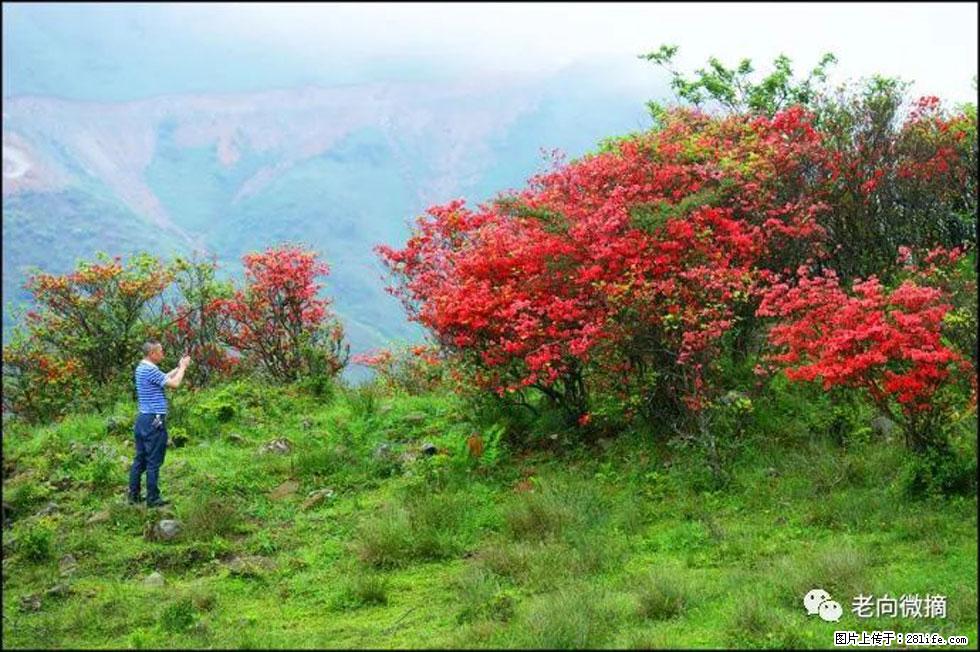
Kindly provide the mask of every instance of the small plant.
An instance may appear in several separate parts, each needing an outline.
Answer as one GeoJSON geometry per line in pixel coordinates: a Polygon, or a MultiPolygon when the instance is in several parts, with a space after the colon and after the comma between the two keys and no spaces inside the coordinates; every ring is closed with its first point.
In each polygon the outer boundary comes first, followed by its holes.
{"type": "Polygon", "coordinates": [[[183,597],[166,605],[161,612],[160,621],[160,626],[166,631],[173,633],[177,633],[185,631],[195,624],[197,613],[192,598],[183,597]]]}
{"type": "Polygon", "coordinates": [[[354,571],[349,578],[341,591],[334,601],[334,606],[338,608],[353,608],[374,605],[386,605],[388,601],[388,580],[378,573],[367,571],[354,571]]]}
{"type": "Polygon", "coordinates": [[[240,516],[234,504],[229,502],[229,498],[220,496],[212,496],[192,502],[190,509],[186,517],[186,530],[189,537],[203,541],[208,540],[216,536],[223,536],[234,532],[238,527],[240,520],[240,516]]]}
{"type": "Polygon", "coordinates": [[[663,570],[655,570],[639,580],[637,589],[637,613],[643,618],[653,620],[664,620],[680,615],[689,604],[689,589],[681,577],[674,573],[663,570]]]}
{"type": "Polygon", "coordinates": [[[26,525],[16,538],[18,552],[25,558],[34,562],[41,562],[50,558],[52,552],[53,528],[46,519],[42,519],[38,522],[26,525]]]}

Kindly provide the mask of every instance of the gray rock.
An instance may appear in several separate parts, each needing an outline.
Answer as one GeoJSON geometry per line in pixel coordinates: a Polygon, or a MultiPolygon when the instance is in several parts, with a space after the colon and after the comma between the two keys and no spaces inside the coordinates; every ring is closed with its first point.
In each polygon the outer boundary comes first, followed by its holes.
{"type": "Polygon", "coordinates": [[[87,524],[97,524],[106,522],[110,520],[111,514],[109,510],[103,510],[98,512],[91,517],[87,520],[87,524]]]}
{"type": "Polygon", "coordinates": [[[173,519],[163,519],[157,523],[154,529],[155,531],[155,535],[161,540],[171,540],[175,538],[180,534],[182,527],[180,521],[173,519]]]}
{"type": "Polygon", "coordinates": [[[412,425],[423,423],[429,418],[429,415],[423,412],[412,412],[407,414],[402,417],[402,421],[407,424],[412,425]]]}
{"type": "Polygon", "coordinates": [[[261,453],[282,454],[287,454],[291,452],[292,446],[288,439],[284,438],[279,438],[263,446],[260,451],[261,453]]]}
{"type": "Polygon", "coordinates": [[[49,588],[45,593],[46,596],[57,598],[63,598],[68,596],[72,593],[72,589],[67,582],[62,581],[49,588]]]}
{"type": "Polygon", "coordinates": [[[45,506],[34,515],[37,516],[46,516],[54,513],[59,511],[59,507],[56,503],[52,502],[48,502],[45,506]]]}
{"type": "Polygon", "coordinates": [[[427,456],[433,456],[438,452],[438,448],[430,442],[426,442],[422,444],[421,449],[422,453],[427,456]]]}
{"type": "Polygon", "coordinates": [[[896,423],[886,416],[880,415],[871,421],[871,428],[876,434],[885,438],[890,438],[898,426],[896,423]]]}
{"type": "Polygon", "coordinates": [[[157,572],[154,572],[144,579],[143,586],[151,588],[162,588],[165,584],[165,580],[161,573],[157,572]]]}
{"type": "Polygon", "coordinates": [[[248,577],[257,577],[271,571],[275,570],[276,565],[274,561],[265,557],[254,555],[241,555],[233,558],[227,564],[228,569],[231,574],[248,577]]]}
{"type": "Polygon", "coordinates": [[[299,482],[292,480],[287,480],[280,485],[271,492],[268,497],[272,500],[280,500],[292,496],[299,488],[299,482]]]}
{"type": "Polygon", "coordinates": [[[311,509],[318,506],[334,496],[334,491],[328,487],[310,492],[302,505],[302,509],[311,509]]]}
{"type": "Polygon", "coordinates": [[[77,559],[72,555],[67,553],[59,562],[59,573],[63,576],[69,575],[75,571],[77,567],[77,559]]]}
{"type": "Polygon", "coordinates": [[[40,611],[42,605],[40,595],[33,594],[22,597],[19,604],[21,611],[30,612],[35,612],[40,611]]]}
{"type": "Polygon", "coordinates": [[[378,460],[382,460],[390,458],[392,454],[391,446],[387,443],[379,443],[375,448],[373,452],[373,457],[378,460]]]}

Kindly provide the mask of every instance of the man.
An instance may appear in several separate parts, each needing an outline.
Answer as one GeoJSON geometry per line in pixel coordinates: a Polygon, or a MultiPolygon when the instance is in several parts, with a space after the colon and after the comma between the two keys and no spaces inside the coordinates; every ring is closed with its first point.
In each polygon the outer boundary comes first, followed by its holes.
{"type": "Polygon", "coordinates": [[[177,368],[165,374],[156,366],[164,357],[163,348],[159,341],[149,340],[143,346],[144,357],[135,369],[135,380],[139,413],[134,427],[136,451],[130,474],[128,500],[131,505],[141,501],[140,492],[141,475],[145,470],[147,478],[147,491],[146,502],[148,507],[159,507],[170,503],[162,499],[158,487],[158,473],[164,460],[168,437],[165,422],[167,410],[167,401],[164,395],[164,387],[179,387],[191,358],[186,355],[182,357],[177,368]]]}

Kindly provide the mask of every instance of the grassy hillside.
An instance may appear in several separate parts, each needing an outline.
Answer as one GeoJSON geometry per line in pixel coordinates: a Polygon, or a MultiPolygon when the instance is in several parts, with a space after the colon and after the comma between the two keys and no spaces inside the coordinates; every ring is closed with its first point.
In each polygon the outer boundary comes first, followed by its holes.
{"type": "MultiPolygon", "coordinates": [[[[644,430],[577,444],[568,433],[541,420],[522,433],[519,422],[472,408],[453,395],[391,396],[372,386],[337,389],[329,399],[242,383],[195,394],[177,390],[170,427],[172,444],[162,471],[161,492],[175,503],[164,511],[126,505],[123,499],[131,447],[132,404],[120,401],[111,415],[79,415],[39,429],[5,423],[3,444],[4,504],[12,524],[3,537],[3,638],[5,647],[727,647],[740,646],[831,647],[834,629],[933,632],[977,638],[977,498],[909,499],[902,493],[907,456],[896,436],[874,430],[866,410],[842,422],[822,393],[775,385],[775,391],[756,400],[743,442],[732,450],[731,483],[715,489],[697,451],[644,430]],[[849,603],[858,595],[944,594],[948,604],[946,618],[856,618],[849,603]],[[837,625],[805,614],[804,593],[819,586],[845,607],[837,625]],[[155,537],[152,526],[164,517],[180,520],[182,530],[173,541],[155,537]],[[477,461],[467,453],[466,437],[481,431],[488,447],[477,461]],[[499,434],[538,443],[528,452],[494,442],[499,434]],[[288,452],[260,452],[280,437],[288,439],[288,452]],[[163,575],[163,587],[146,585],[153,572],[163,575]],[[440,448],[432,457],[420,452],[425,442],[440,448]]],[[[958,444],[975,448],[975,417],[958,444]]]]}

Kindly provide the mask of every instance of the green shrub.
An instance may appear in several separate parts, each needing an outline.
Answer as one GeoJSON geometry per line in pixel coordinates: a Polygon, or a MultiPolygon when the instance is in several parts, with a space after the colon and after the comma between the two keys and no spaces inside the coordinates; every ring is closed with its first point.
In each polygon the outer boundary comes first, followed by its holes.
{"type": "Polygon", "coordinates": [[[241,520],[241,517],[236,507],[228,496],[209,496],[192,500],[185,518],[186,530],[188,537],[199,540],[205,541],[217,536],[224,536],[235,532],[241,520]]]}
{"type": "Polygon", "coordinates": [[[663,569],[655,569],[639,579],[636,592],[637,602],[637,613],[643,618],[653,620],[665,620],[679,615],[686,609],[690,602],[690,587],[678,573],[663,569]]]}
{"type": "Polygon", "coordinates": [[[165,631],[176,633],[185,631],[194,625],[197,614],[193,600],[188,597],[184,597],[169,603],[163,608],[160,618],[160,625],[165,631]]]}
{"type": "Polygon", "coordinates": [[[387,605],[389,581],[383,576],[373,572],[357,571],[352,571],[338,595],[334,598],[333,607],[339,609],[375,605],[387,605]]]}
{"type": "Polygon", "coordinates": [[[35,562],[41,562],[50,559],[52,554],[53,528],[48,520],[43,518],[36,522],[27,524],[21,528],[15,537],[17,550],[25,559],[35,562]]]}

